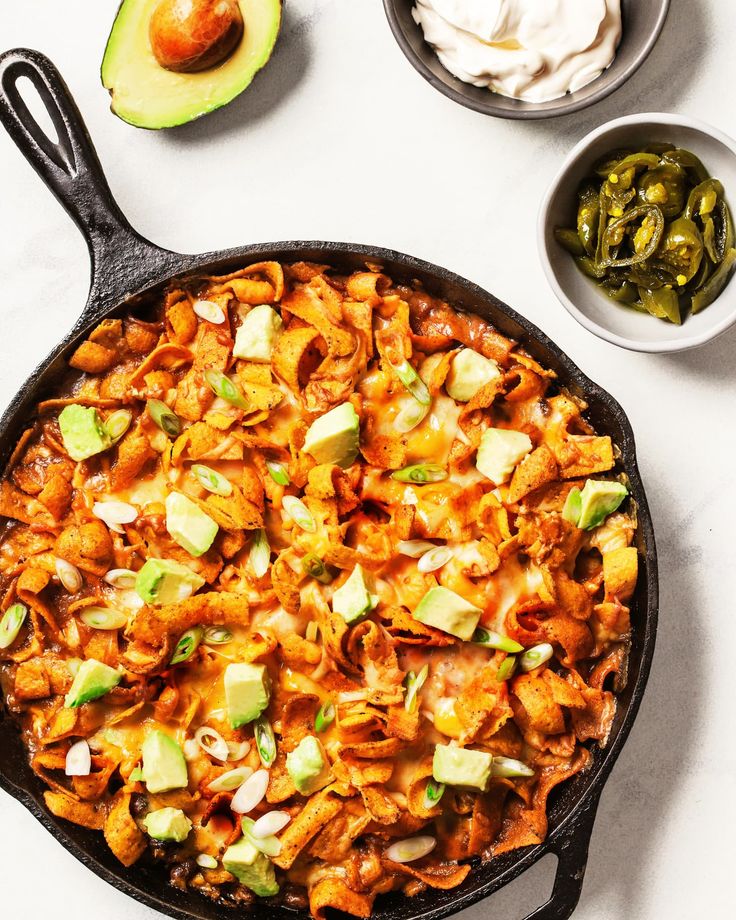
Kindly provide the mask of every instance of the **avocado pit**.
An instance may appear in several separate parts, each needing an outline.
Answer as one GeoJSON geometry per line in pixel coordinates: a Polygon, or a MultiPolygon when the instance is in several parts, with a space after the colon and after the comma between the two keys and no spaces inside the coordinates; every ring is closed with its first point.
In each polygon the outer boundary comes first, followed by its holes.
{"type": "Polygon", "coordinates": [[[244,32],[244,22],[239,3],[235,0],[161,0],[154,10],[150,20],[149,33],[151,48],[158,63],[167,70],[184,73],[193,73],[213,68],[229,58],[242,39],[244,32]]]}

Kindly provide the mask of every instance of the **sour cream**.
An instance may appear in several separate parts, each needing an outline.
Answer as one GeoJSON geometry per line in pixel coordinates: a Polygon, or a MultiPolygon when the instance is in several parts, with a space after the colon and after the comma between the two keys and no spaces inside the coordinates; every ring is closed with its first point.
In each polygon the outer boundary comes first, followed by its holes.
{"type": "Polygon", "coordinates": [[[500,94],[533,103],[538,103],[558,98],[583,87],[600,75],[613,61],[621,35],[621,15],[620,0],[415,0],[414,19],[422,28],[425,39],[435,50],[444,67],[464,82],[490,89],[500,94]]]}

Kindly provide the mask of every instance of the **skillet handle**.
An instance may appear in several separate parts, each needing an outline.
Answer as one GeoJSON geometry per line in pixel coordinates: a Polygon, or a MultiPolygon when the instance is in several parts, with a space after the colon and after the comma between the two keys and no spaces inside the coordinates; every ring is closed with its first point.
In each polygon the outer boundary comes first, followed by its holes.
{"type": "Polygon", "coordinates": [[[558,856],[558,865],[552,893],[548,901],[528,915],[524,920],[568,920],[572,915],[580,899],[587,862],[589,846],[600,796],[599,791],[590,801],[586,801],[580,811],[575,813],[557,838],[551,843],[550,850],[558,856]]]}
{"type": "Polygon", "coordinates": [[[131,227],[113,198],[96,153],[80,113],[57,69],[47,57],[33,50],[15,49],[0,55],[0,120],[18,147],[84,234],[91,256],[91,288],[86,313],[100,312],[164,273],[176,259],[175,255],[152,244],[131,227]],[[58,142],[50,139],[30,111],[19,90],[18,81],[24,77],[30,80],[46,108],[58,137],[58,142]]]}

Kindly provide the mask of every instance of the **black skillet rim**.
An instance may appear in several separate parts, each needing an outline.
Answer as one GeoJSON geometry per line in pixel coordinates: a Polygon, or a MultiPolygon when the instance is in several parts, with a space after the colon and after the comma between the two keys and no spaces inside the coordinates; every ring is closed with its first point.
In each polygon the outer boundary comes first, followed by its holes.
{"type": "MultiPolygon", "coordinates": [[[[633,725],[647,681],[654,651],[658,605],[656,551],[652,522],[637,464],[633,432],[628,418],[619,403],[578,368],[568,355],[526,318],[477,285],[448,270],[398,252],[379,247],[317,241],[256,244],[223,252],[189,256],[170,255],[154,279],[139,288],[141,295],[154,294],[163,283],[235,264],[275,257],[285,261],[302,258],[329,262],[339,268],[341,260],[386,263],[405,269],[403,279],[408,281],[415,272],[431,279],[426,286],[431,290],[433,283],[458,287],[471,299],[487,304],[525,332],[521,342],[530,350],[548,353],[541,358],[562,368],[566,384],[572,384],[584,393],[590,405],[601,405],[614,417],[624,437],[616,440],[639,512],[639,531],[646,563],[646,588],[639,601],[641,625],[641,660],[634,683],[625,688],[632,693],[608,747],[595,753],[592,766],[576,778],[583,787],[571,805],[560,809],[563,813],[542,844],[507,854],[473,870],[468,878],[482,881],[469,892],[433,892],[436,906],[416,911],[409,908],[425,898],[402,898],[373,913],[374,918],[440,920],[481,901],[550,852],[559,852],[561,847],[576,845],[575,828],[592,818],[600,793],[633,725]],[[491,877],[482,882],[483,871],[491,877]]],[[[0,786],[20,801],[71,854],[108,883],[142,903],[178,920],[212,916],[212,903],[200,895],[195,896],[204,903],[201,914],[154,895],[138,881],[123,877],[123,866],[116,872],[99,862],[93,852],[72,839],[62,823],[47,812],[29,789],[20,787],[0,772],[0,786]]],[[[15,425],[24,395],[34,391],[44,369],[69,351],[102,316],[126,309],[127,298],[117,305],[96,309],[93,296],[82,319],[32,375],[18,393],[0,420],[0,436],[15,425]]],[[[306,913],[260,905],[250,913],[263,916],[276,912],[299,918],[306,913]]],[[[163,896],[179,899],[166,878],[148,880],[162,887],[163,896]]],[[[579,840],[587,852],[587,840],[579,840]]]]}

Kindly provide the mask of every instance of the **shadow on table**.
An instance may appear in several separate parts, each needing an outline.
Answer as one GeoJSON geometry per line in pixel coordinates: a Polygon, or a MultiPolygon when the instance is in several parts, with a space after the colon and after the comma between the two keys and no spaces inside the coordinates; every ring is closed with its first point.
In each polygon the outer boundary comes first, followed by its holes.
{"type": "Polygon", "coordinates": [[[638,71],[619,89],[600,103],[578,112],[552,119],[522,123],[523,129],[530,133],[542,132],[565,148],[569,147],[571,130],[578,139],[608,120],[637,112],[677,110],[680,102],[687,89],[697,78],[698,71],[704,66],[704,54],[708,40],[705,18],[700,4],[687,0],[671,0],[671,8],[662,33],[649,57],[638,71]]]}
{"type": "Polygon", "coordinates": [[[308,17],[297,18],[286,3],[283,9],[283,20],[280,34],[272,56],[261,72],[256,75],[251,85],[239,96],[229,104],[207,116],[161,134],[165,142],[182,143],[210,143],[213,139],[226,138],[267,116],[291,95],[308,71],[310,62],[310,36],[314,18],[308,17]]]}
{"type": "MultiPolygon", "coordinates": [[[[734,386],[736,382],[736,325],[706,345],[677,354],[653,356],[652,361],[673,364],[677,367],[678,384],[685,387],[690,379],[701,378],[710,378],[714,386],[734,386]]],[[[736,275],[735,273],[721,296],[728,299],[736,305],[736,275]]]]}

